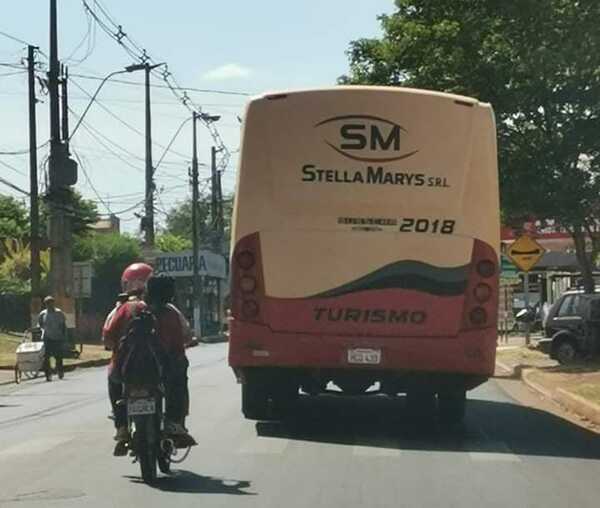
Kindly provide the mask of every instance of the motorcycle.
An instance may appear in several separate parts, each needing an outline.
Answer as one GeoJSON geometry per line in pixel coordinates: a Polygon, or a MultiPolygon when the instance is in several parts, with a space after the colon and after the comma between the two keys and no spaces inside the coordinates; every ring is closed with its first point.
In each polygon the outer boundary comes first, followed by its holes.
{"type": "Polygon", "coordinates": [[[164,367],[167,363],[155,334],[154,325],[154,316],[145,312],[134,319],[126,337],[122,340],[119,359],[115,368],[120,375],[120,380],[123,386],[123,399],[119,402],[126,405],[129,438],[122,453],[132,455],[134,462],[139,462],[143,481],[149,485],[157,480],[157,466],[163,474],[169,474],[171,463],[180,463],[186,458],[195,442],[189,435],[173,435],[165,433],[165,371],[164,367]],[[188,448],[181,459],[175,459],[178,450],[188,448]]]}
{"type": "Polygon", "coordinates": [[[529,332],[533,333],[541,331],[543,328],[543,322],[540,310],[536,307],[527,307],[520,310],[515,317],[515,331],[524,332],[527,330],[527,325],[529,328],[529,332]]]}

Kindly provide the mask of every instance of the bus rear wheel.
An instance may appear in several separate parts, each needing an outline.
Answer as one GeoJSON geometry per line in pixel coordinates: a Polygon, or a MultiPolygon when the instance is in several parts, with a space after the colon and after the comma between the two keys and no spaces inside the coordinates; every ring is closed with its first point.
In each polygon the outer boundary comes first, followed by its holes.
{"type": "Polygon", "coordinates": [[[463,389],[453,389],[451,390],[445,390],[438,393],[438,405],[440,420],[443,424],[456,425],[463,423],[466,411],[466,391],[463,389]]]}
{"type": "Polygon", "coordinates": [[[253,380],[247,380],[242,386],[242,413],[246,419],[261,420],[268,418],[268,413],[269,401],[267,392],[264,385],[253,380]]]}

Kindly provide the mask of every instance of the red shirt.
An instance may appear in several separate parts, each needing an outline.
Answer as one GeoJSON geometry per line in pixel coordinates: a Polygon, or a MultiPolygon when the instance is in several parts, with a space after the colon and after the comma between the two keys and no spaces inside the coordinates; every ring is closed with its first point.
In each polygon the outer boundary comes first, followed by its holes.
{"type": "MultiPolygon", "coordinates": [[[[170,304],[163,308],[157,317],[156,330],[159,339],[168,354],[175,356],[181,356],[185,354],[185,344],[189,337],[189,330],[185,319],[177,308],[170,304]]],[[[112,318],[106,320],[103,330],[105,345],[113,351],[110,369],[114,366],[117,346],[121,338],[126,334],[127,328],[132,319],[143,310],[147,308],[146,303],[140,300],[132,300],[123,304],[117,309],[112,318]]]]}

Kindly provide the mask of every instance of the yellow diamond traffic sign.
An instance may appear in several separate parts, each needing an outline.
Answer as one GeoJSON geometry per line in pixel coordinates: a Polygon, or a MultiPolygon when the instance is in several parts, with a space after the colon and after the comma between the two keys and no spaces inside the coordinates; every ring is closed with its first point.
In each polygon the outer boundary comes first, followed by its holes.
{"type": "Polygon", "coordinates": [[[507,254],[513,263],[522,271],[527,272],[531,270],[541,259],[545,253],[545,249],[540,244],[530,237],[526,235],[522,235],[508,248],[507,254]]]}

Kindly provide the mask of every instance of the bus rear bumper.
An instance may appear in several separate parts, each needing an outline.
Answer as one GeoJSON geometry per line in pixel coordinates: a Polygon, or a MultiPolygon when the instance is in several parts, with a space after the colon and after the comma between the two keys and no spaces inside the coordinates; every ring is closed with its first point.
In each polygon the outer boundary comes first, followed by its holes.
{"type": "Polygon", "coordinates": [[[485,378],[492,376],[494,372],[497,334],[495,328],[464,331],[453,337],[362,337],[300,334],[275,332],[262,325],[233,320],[231,324],[229,354],[229,364],[238,375],[248,368],[264,368],[293,369],[297,371],[355,371],[384,372],[388,375],[413,374],[420,373],[462,375],[485,378]],[[368,349],[381,352],[377,364],[358,364],[349,362],[349,350],[368,349]]]}

